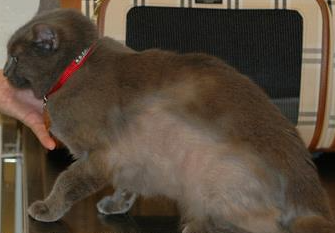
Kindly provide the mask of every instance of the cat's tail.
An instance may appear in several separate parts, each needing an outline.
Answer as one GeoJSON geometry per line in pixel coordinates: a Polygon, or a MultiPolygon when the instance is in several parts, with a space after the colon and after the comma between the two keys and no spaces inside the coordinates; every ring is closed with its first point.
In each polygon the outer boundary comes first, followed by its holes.
{"type": "Polygon", "coordinates": [[[289,226],[289,232],[292,233],[335,233],[335,223],[332,221],[327,219],[322,216],[318,216],[314,215],[315,216],[302,216],[298,217],[291,221],[290,225],[289,226]]]}

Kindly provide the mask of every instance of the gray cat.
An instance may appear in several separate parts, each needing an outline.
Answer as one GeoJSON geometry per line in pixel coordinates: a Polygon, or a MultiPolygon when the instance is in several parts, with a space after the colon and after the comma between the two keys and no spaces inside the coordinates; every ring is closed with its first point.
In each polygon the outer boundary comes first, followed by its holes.
{"type": "Polygon", "coordinates": [[[35,220],[48,222],[59,220],[74,203],[109,184],[119,189],[146,196],[164,195],[177,201],[183,220],[183,233],[223,232],[228,233],[335,233],[334,222],[326,195],[319,181],[315,168],[311,165],[310,156],[294,127],[285,119],[262,91],[246,77],[216,58],[202,54],[179,54],[157,50],[135,52],[109,38],[98,39],[95,26],[81,14],[70,10],[56,10],[35,17],[14,34],[8,44],[8,61],[4,72],[12,85],[22,88],[31,88],[39,99],[48,94],[46,106],[51,122],[51,132],[67,146],[78,160],[59,176],[50,194],[45,200],[33,202],[28,211],[35,220]],[[80,53],[87,61],[55,92],[50,94],[62,73],[75,58],[81,60],[80,53]]]}

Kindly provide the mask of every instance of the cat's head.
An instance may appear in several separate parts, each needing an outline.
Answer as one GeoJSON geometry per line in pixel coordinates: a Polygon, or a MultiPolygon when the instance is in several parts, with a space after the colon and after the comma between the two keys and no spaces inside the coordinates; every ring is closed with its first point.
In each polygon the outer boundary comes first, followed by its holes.
{"type": "Polygon", "coordinates": [[[86,17],[79,12],[72,10],[62,10],[58,9],[35,16],[32,20],[17,30],[10,39],[7,46],[8,52],[8,58],[4,70],[4,75],[8,77],[9,82],[14,86],[20,88],[32,88],[36,97],[41,98],[48,92],[65,68],[85,49],[91,46],[98,37],[97,31],[95,25],[86,17]]]}

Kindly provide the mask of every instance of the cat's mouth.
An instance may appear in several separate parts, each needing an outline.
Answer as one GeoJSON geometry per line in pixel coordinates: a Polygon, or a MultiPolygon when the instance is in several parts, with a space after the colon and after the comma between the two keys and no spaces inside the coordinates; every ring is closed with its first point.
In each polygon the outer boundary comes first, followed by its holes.
{"type": "Polygon", "coordinates": [[[13,74],[7,76],[8,82],[9,80],[10,85],[16,88],[23,89],[31,89],[33,92],[36,98],[40,99],[44,96],[43,95],[39,90],[39,89],[33,87],[31,83],[26,77],[15,74],[15,72],[11,73],[13,74]]]}
{"type": "Polygon", "coordinates": [[[27,88],[31,87],[30,83],[26,78],[22,77],[15,76],[13,75],[9,75],[11,76],[7,76],[9,83],[13,86],[17,88],[27,88]]]}
{"type": "Polygon", "coordinates": [[[16,71],[16,69],[18,61],[17,57],[9,56],[9,57],[4,67],[3,71],[3,75],[8,78],[8,80],[12,86],[19,88],[25,88],[30,86],[30,83],[26,78],[18,76],[15,71],[16,71]]]}

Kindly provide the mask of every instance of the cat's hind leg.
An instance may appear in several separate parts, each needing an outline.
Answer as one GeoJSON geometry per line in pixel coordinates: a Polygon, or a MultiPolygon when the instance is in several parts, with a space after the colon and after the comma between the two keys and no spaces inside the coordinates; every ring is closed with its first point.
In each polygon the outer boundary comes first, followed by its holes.
{"type": "Polygon", "coordinates": [[[292,233],[335,233],[335,223],[321,216],[311,215],[313,216],[301,216],[296,218],[292,221],[291,222],[289,226],[289,232],[292,233]]]}
{"type": "Polygon", "coordinates": [[[220,221],[220,224],[215,223],[212,221],[206,221],[205,223],[193,222],[191,222],[185,225],[182,231],[182,233],[254,233],[236,226],[228,222],[224,221],[220,221]]]}
{"type": "Polygon", "coordinates": [[[28,212],[31,217],[39,221],[46,222],[51,222],[56,221],[62,217],[71,207],[74,203],[103,188],[109,182],[111,175],[111,168],[108,163],[102,161],[108,161],[108,153],[100,151],[97,151],[92,153],[85,158],[80,159],[72,164],[70,167],[59,175],[50,193],[46,199],[42,201],[36,201],[28,208],[28,212]]]}

